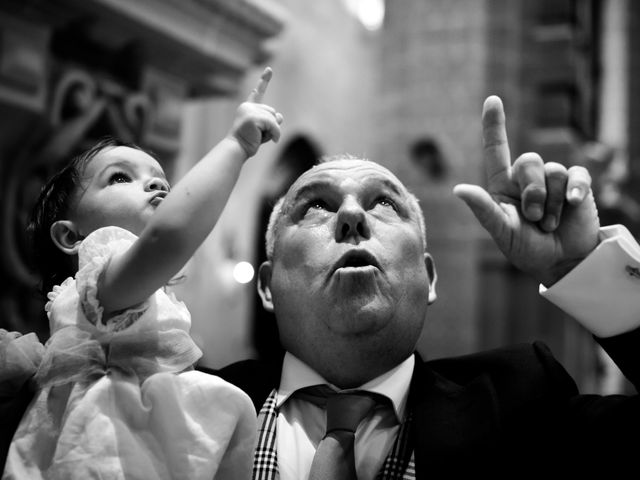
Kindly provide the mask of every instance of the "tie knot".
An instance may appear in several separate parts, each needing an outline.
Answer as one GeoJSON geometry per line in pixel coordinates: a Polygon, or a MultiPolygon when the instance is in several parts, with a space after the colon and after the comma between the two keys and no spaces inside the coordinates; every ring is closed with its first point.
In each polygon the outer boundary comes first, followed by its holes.
{"type": "Polygon", "coordinates": [[[296,391],[295,396],[317,405],[326,409],[327,426],[325,435],[331,432],[339,430],[348,431],[354,433],[360,423],[371,410],[378,402],[376,394],[363,391],[347,392],[348,393],[336,392],[326,385],[317,385],[296,391]]]}
{"type": "Polygon", "coordinates": [[[358,393],[335,393],[327,398],[327,423],[326,434],[330,433],[337,430],[344,430],[354,432],[360,423],[376,404],[375,400],[372,396],[365,393],[356,392],[358,393]]]}

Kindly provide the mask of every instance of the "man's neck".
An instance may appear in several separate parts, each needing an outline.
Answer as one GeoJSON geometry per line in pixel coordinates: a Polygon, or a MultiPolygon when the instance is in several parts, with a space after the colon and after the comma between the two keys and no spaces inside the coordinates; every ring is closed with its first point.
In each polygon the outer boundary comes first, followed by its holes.
{"type": "Polygon", "coordinates": [[[284,358],[277,402],[281,406],[295,390],[309,386],[321,384],[327,384],[338,390],[359,389],[381,394],[389,398],[393,404],[397,415],[399,419],[403,418],[409,386],[415,365],[415,356],[411,355],[397,365],[374,378],[353,387],[343,389],[329,381],[307,364],[288,351],[284,358]]]}

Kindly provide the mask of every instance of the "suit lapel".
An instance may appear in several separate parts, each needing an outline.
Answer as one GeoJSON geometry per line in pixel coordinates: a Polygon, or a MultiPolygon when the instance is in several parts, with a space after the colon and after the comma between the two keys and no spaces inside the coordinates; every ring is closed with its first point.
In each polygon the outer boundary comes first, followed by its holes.
{"type": "Polygon", "coordinates": [[[431,474],[435,471],[445,471],[452,473],[457,470],[471,469],[471,465],[478,466],[476,462],[486,459],[486,452],[495,448],[499,424],[495,406],[495,392],[487,377],[482,374],[463,386],[455,383],[434,372],[418,358],[412,380],[409,399],[409,404],[414,420],[411,431],[415,453],[417,479],[425,478],[427,473],[431,474]]]}

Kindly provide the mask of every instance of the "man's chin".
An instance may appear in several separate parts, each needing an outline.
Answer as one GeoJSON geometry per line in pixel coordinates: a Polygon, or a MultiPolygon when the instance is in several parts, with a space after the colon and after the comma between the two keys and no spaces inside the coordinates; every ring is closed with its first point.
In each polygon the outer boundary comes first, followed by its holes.
{"type": "Polygon", "coordinates": [[[332,316],[333,320],[328,327],[335,332],[348,337],[374,335],[376,334],[387,325],[393,315],[393,308],[386,302],[377,295],[367,295],[362,292],[358,295],[352,295],[345,298],[337,299],[334,305],[337,310],[337,314],[332,316]]]}

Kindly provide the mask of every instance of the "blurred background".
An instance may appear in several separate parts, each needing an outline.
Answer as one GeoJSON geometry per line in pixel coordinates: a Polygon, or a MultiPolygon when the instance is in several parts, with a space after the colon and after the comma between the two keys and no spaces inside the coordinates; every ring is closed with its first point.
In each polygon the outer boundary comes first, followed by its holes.
{"type": "Polygon", "coordinates": [[[239,359],[277,356],[277,331],[273,317],[263,312],[255,291],[255,271],[264,258],[263,235],[270,207],[296,176],[326,154],[347,153],[368,157],[390,168],[418,196],[427,219],[429,246],[439,270],[438,301],[430,309],[418,350],[429,359],[524,341],[545,340],[585,392],[626,392],[630,387],[584,329],[538,295],[537,283],[512,268],[451,189],[458,182],[483,183],[480,114],[485,97],[495,93],[504,99],[512,155],[536,150],[548,161],[589,167],[603,224],[624,223],[637,237],[640,226],[640,136],[634,135],[640,121],[640,56],[633,54],[640,43],[640,3],[629,0],[325,0],[321,2],[282,0],[3,0],[0,4],[0,196],[1,247],[0,328],[37,333],[43,342],[48,338],[47,322],[29,263],[25,233],[27,217],[42,184],[63,162],[107,133],[149,148],[164,166],[173,184],[226,133],[238,103],[244,100],[267,64],[275,74],[264,101],[284,114],[283,136],[278,144],[267,144],[246,165],[218,226],[184,269],[186,280],[175,288],[192,312],[194,338],[205,353],[202,364],[217,368],[239,359]]]}

